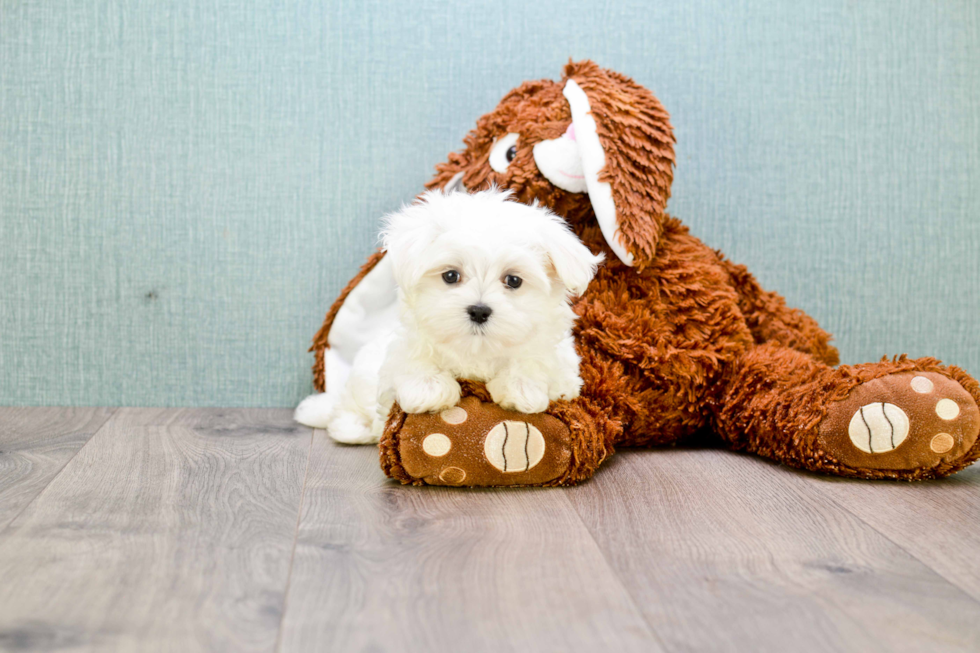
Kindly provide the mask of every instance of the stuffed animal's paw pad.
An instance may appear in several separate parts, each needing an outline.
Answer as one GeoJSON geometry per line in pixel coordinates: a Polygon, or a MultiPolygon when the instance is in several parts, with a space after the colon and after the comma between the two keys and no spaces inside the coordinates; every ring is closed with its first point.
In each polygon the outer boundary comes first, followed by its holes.
{"type": "Polygon", "coordinates": [[[459,425],[466,421],[468,416],[465,409],[459,406],[456,406],[445,410],[440,413],[441,419],[448,424],[453,425],[459,425]]]}
{"type": "Polygon", "coordinates": [[[528,415],[507,410],[497,405],[467,395],[457,406],[432,414],[408,414],[397,436],[400,462],[408,475],[427,484],[456,486],[465,485],[490,486],[546,484],[566,472],[570,463],[571,453],[568,427],[553,416],[545,414],[528,415]]]}
{"type": "Polygon", "coordinates": [[[920,372],[893,374],[866,382],[855,388],[847,398],[832,405],[820,427],[820,436],[828,453],[845,465],[877,469],[909,470],[933,467],[954,462],[970,450],[980,433],[980,409],[972,396],[956,381],[938,373],[920,372]]]}
{"type": "Polygon", "coordinates": [[[506,420],[493,427],[488,434],[484,442],[484,455],[491,465],[503,472],[525,472],[536,466],[545,454],[545,440],[540,430],[525,421],[506,420]]]}
{"type": "Polygon", "coordinates": [[[908,436],[910,423],[907,414],[900,408],[894,404],[883,402],[876,402],[861,407],[853,414],[848,427],[848,434],[853,444],[860,450],[872,454],[895,450],[908,436]]]}

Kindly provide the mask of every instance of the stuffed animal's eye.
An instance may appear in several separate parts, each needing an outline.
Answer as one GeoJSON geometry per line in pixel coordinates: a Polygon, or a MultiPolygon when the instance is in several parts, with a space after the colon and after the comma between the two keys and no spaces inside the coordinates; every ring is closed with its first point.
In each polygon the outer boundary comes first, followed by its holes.
{"type": "Polygon", "coordinates": [[[442,278],[446,284],[450,285],[455,284],[459,281],[460,277],[460,273],[455,270],[448,270],[442,274],[442,278]]]}
{"type": "Polygon", "coordinates": [[[502,173],[506,171],[510,163],[516,156],[517,151],[516,144],[519,138],[519,133],[509,133],[504,136],[499,138],[494,144],[491,149],[489,157],[489,163],[492,169],[498,173],[502,173]]]}
{"type": "Polygon", "coordinates": [[[522,284],[522,280],[520,277],[513,275],[505,275],[504,282],[506,286],[512,289],[518,289],[522,284]]]}

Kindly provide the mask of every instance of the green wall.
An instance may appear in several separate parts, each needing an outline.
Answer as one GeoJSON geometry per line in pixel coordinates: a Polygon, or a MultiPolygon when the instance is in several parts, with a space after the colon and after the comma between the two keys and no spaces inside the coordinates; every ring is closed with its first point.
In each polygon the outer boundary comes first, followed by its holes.
{"type": "Polygon", "coordinates": [[[902,352],[937,356],[980,374],[980,3],[970,0],[823,1],[535,2],[295,2],[219,0],[181,2],[2,2],[0,12],[0,404],[218,405],[289,406],[311,390],[307,346],[330,302],[374,246],[378,218],[417,193],[433,169],[504,92],[528,78],[557,77],[567,58],[590,58],[632,76],[655,92],[673,115],[679,154],[671,210],[709,243],[750,266],[766,286],[779,290],[836,334],[846,363],[902,352]]]}

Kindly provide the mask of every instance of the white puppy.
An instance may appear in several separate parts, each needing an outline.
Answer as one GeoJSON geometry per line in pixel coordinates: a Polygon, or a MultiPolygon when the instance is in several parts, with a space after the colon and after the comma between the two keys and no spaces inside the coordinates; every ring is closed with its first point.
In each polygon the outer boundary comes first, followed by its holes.
{"type": "Polygon", "coordinates": [[[314,426],[326,426],[334,439],[354,443],[377,442],[394,400],[408,413],[441,411],[457,404],[460,398],[459,378],[484,381],[494,401],[505,408],[531,414],[544,411],[551,400],[576,398],[582,385],[571,330],[575,317],[568,298],[583,293],[603,258],[592,254],[570,231],[562,219],[545,210],[509,200],[510,194],[493,189],[475,194],[431,192],[388,218],[383,238],[398,289],[400,323],[359,350],[343,390],[308,397],[296,410],[296,420],[314,426]]]}

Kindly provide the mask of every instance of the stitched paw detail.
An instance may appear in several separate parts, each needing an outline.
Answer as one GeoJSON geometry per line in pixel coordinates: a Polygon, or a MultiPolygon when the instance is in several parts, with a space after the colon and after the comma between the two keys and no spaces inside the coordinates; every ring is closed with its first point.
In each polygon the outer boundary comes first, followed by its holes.
{"type": "Polygon", "coordinates": [[[504,409],[497,405],[479,401],[475,396],[463,397],[459,405],[436,414],[407,414],[397,437],[400,459],[404,470],[413,478],[430,485],[475,486],[542,485],[557,478],[567,471],[571,460],[570,435],[567,427],[555,417],[545,414],[528,415],[504,409]]]}
{"type": "Polygon", "coordinates": [[[831,406],[819,432],[827,452],[843,464],[858,468],[901,471],[928,468],[955,461],[970,450],[980,433],[980,409],[970,394],[955,381],[940,374],[923,372],[894,374],[869,381],[855,388],[847,398],[831,406]]]}
{"type": "Polygon", "coordinates": [[[881,402],[866,405],[860,408],[853,416],[849,424],[848,433],[853,444],[859,449],[870,454],[887,452],[895,449],[905,440],[909,432],[909,417],[897,405],[881,402]]]}
{"type": "Polygon", "coordinates": [[[484,454],[489,462],[500,471],[514,473],[528,471],[540,462],[545,452],[545,440],[540,430],[524,421],[507,420],[496,425],[489,432],[484,443],[484,454]]]}

